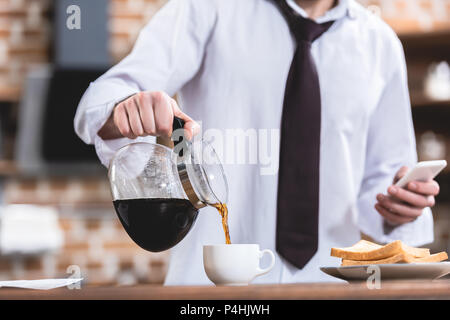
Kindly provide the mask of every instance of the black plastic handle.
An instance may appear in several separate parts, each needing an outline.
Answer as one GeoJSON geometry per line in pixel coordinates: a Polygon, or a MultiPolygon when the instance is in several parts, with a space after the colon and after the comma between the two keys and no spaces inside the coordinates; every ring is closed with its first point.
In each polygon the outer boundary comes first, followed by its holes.
{"type": "Polygon", "coordinates": [[[178,117],[174,116],[173,125],[173,131],[175,131],[175,130],[184,128],[185,121],[178,117]]]}
{"type": "MultiPolygon", "coordinates": [[[[178,152],[178,157],[183,157],[184,153],[183,150],[186,146],[187,148],[186,141],[183,130],[183,135],[176,140],[175,139],[172,134],[172,140],[174,143],[174,149],[178,152]],[[179,146],[182,148],[176,148],[179,144],[183,144],[179,146]]],[[[183,129],[185,124],[185,121],[178,117],[174,116],[173,125],[172,130],[173,128],[173,132],[179,129],[183,129]]]]}

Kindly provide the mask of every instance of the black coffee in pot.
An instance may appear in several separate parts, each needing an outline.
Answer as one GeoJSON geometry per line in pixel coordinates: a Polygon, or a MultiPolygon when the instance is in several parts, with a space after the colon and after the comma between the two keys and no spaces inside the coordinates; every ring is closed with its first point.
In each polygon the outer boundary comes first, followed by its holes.
{"type": "Polygon", "coordinates": [[[125,229],[134,242],[144,249],[149,251],[156,252],[167,250],[174,246],[184,238],[193,225],[197,217],[198,212],[188,200],[184,199],[158,199],[136,199],[114,200],[114,206],[120,220],[125,229]]]}

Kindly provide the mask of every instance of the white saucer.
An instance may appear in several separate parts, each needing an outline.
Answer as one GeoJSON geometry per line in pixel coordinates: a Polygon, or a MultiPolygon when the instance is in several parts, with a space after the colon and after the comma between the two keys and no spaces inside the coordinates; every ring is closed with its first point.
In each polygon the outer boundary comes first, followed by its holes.
{"type": "Polygon", "coordinates": [[[366,281],[374,272],[373,267],[379,267],[380,275],[381,279],[386,280],[420,279],[426,279],[433,280],[444,276],[450,274],[450,262],[441,262],[437,263],[422,263],[400,264],[380,264],[356,266],[332,267],[321,267],[320,269],[327,274],[337,278],[349,281],[366,281]],[[372,266],[372,269],[367,269],[372,266]]]}

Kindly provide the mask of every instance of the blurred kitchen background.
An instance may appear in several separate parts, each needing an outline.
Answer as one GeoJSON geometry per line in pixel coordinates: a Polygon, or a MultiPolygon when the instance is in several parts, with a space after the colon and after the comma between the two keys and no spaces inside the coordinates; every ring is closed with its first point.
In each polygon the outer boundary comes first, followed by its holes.
{"type": "MultiPolygon", "coordinates": [[[[89,284],[105,284],[162,283],[167,267],[167,253],[152,254],[138,248],[126,235],[114,213],[105,169],[99,165],[93,147],[84,146],[73,132],[73,118],[78,101],[88,84],[129,52],[141,28],[167,0],[0,0],[0,280],[66,277],[79,270],[89,284]],[[82,30],[70,30],[66,27],[67,9],[73,3],[81,8],[82,30]]],[[[450,160],[450,0],[359,0],[363,5],[391,25],[398,34],[404,46],[408,67],[410,92],[420,160],[445,159],[450,160]]],[[[433,251],[450,250],[450,168],[438,177],[442,190],[434,210],[436,241],[430,245],[433,251]]]]}

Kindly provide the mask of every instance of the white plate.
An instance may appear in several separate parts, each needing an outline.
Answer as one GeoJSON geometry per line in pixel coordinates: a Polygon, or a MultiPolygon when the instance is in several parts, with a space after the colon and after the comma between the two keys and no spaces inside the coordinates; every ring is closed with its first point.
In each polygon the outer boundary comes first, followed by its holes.
{"type": "Polygon", "coordinates": [[[369,276],[373,275],[374,271],[373,269],[367,269],[370,267],[379,267],[381,279],[386,280],[418,279],[427,279],[431,280],[443,277],[444,276],[450,274],[450,262],[440,262],[438,263],[422,263],[400,264],[388,264],[368,265],[356,266],[334,267],[321,267],[320,269],[324,272],[334,277],[349,281],[366,281],[369,276]]]}

